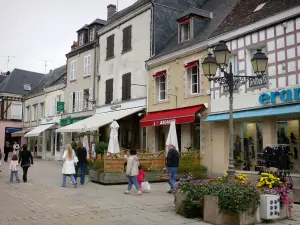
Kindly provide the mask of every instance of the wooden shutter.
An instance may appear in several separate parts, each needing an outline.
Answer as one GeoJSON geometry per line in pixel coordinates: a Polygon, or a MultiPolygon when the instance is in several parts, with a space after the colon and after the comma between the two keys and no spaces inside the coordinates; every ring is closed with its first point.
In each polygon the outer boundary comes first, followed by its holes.
{"type": "Polygon", "coordinates": [[[123,52],[125,52],[131,49],[131,45],[132,33],[132,26],[129,26],[123,29],[123,52]]]}
{"type": "Polygon", "coordinates": [[[104,103],[109,104],[110,104],[113,99],[113,79],[110,79],[106,81],[106,102],[104,103]]]}
{"type": "Polygon", "coordinates": [[[107,37],[107,51],[106,58],[108,59],[114,56],[114,35],[110,35],[112,36],[107,37]]]}
{"type": "Polygon", "coordinates": [[[73,93],[70,93],[69,96],[69,113],[72,113],[73,111],[73,93]]]}
{"type": "Polygon", "coordinates": [[[126,100],[131,99],[131,73],[126,73],[128,74],[123,75],[122,80],[122,100],[126,100]]]}
{"type": "Polygon", "coordinates": [[[83,98],[83,90],[80,90],[79,93],[79,106],[78,107],[79,111],[83,111],[83,101],[84,103],[83,98]]]}
{"type": "Polygon", "coordinates": [[[93,88],[89,88],[89,105],[88,103],[89,110],[92,110],[93,106],[93,102],[92,104],[93,98],[93,88]]]}
{"type": "Polygon", "coordinates": [[[76,91],[75,94],[75,110],[73,111],[78,112],[78,107],[79,109],[78,105],[79,107],[79,91],[76,91]]]}

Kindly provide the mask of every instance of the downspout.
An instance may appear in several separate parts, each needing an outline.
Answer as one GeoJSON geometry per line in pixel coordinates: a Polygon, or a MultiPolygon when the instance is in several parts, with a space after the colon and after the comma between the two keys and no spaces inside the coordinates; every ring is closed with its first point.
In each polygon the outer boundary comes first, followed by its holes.
{"type": "Polygon", "coordinates": [[[154,30],[155,26],[154,21],[154,9],[155,7],[154,0],[151,0],[152,7],[151,10],[151,22],[150,26],[151,31],[150,44],[150,57],[154,56],[155,54],[155,34],[154,30]]]}
{"type": "Polygon", "coordinates": [[[94,49],[94,75],[93,90],[93,101],[95,101],[95,106],[97,105],[96,94],[96,84],[98,75],[97,72],[97,54],[98,42],[98,38],[97,40],[96,38],[97,42],[95,42],[94,49]]]}

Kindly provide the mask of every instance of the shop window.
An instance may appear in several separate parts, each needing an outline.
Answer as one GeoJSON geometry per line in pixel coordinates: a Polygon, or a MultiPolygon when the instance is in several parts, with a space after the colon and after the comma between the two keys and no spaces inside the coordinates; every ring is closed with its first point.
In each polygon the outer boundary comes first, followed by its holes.
{"type": "Polygon", "coordinates": [[[261,123],[236,123],[234,130],[235,131],[234,138],[234,165],[236,170],[257,171],[261,170],[261,165],[260,163],[263,146],[262,125],[261,123]]]}
{"type": "Polygon", "coordinates": [[[287,151],[283,152],[284,155],[281,164],[282,165],[287,167],[284,169],[288,169],[293,173],[300,173],[299,146],[299,139],[300,127],[299,125],[300,121],[298,120],[281,120],[277,121],[277,142],[278,146],[282,146],[287,151]]]}

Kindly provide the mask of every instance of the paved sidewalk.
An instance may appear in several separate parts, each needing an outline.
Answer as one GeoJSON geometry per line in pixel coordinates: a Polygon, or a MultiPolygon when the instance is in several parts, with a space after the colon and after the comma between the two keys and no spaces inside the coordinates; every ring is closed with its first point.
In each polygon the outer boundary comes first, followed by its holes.
{"type": "MultiPolygon", "coordinates": [[[[186,219],[180,216],[176,215],[174,211],[173,196],[166,193],[168,186],[167,184],[152,184],[153,192],[137,196],[133,194],[129,196],[122,194],[126,187],[125,185],[111,186],[103,186],[88,182],[83,186],[79,186],[75,190],[69,182],[66,188],[60,187],[61,183],[61,162],[56,162],[40,161],[36,160],[34,165],[29,169],[28,176],[29,180],[28,183],[10,183],[9,178],[8,163],[3,163],[0,175],[0,187],[2,190],[0,197],[0,225],[36,225],[40,224],[47,225],[51,224],[94,225],[153,225],[157,224],[170,225],[188,224],[191,225],[203,225],[208,224],[196,219],[186,219]]],[[[300,224],[300,207],[296,205],[293,212],[294,219],[282,221],[275,224],[300,224]]]]}

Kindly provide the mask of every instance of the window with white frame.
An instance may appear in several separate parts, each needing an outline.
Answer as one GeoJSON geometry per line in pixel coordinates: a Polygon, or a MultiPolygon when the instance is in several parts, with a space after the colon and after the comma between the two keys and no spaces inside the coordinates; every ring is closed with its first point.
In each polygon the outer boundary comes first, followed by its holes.
{"type": "Polygon", "coordinates": [[[90,96],[89,93],[89,89],[85,89],[84,91],[83,89],[83,98],[84,104],[83,102],[84,106],[84,108],[86,111],[89,107],[89,100],[90,96]]]}
{"type": "Polygon", "coordinates": [[[36,104],[32,106],[32,121],[36,121],[38,116],[37,113],[37,104],[36,104]]]}
{"type": "Polygon", "coordinates": [[[190,38],[190,21],[187,21],[187,22],[180,24],[180,42],[188,41],[190,38]]]}
{"type": "Polygon", "coordinates": [[[84,59],[84,76],[86,76],[90,75],[91,69],[91,55],[87,55],[89,56],[85,56],[84,59]]]}
{"type": "Polygon", "coordinates": [[[199,94],[200,92],[200,81],[198,65],[195,65],[195,66],[188,68],[187,67],[187,72],[188,80],[190,84],[190,93],[193,94],[199,94]]]}
{"type": "Polygon", "coordinates": [[[82,46],[84,42],[84,35],[85,34],[81,33],[79,35],[79,46],[82,46]]]}
{"type": "Polygon", "coordinates": [[[18,120],[22,120],[22,104],[18,103],[12,103],[11,106],[11,119],[18,120]]]}
{"type": "Polygon", "coordinates": [[[40,118],[43,118],[45,115],[45,110],[44,103],[40,103],[40,118]]]}
{"type": "Polygon", "coordinates": [[[166,88],[166,76],[164,75],[162,75],[156,78],[158,93],[158,99],[159,101],[163,101],[167,99],[166,88]]]}
{"type": "Polygon", "coordinates": [[[26,122],[29,122],[30,120],[30,106],[27,106],[26,109],[26,122]]]}
{"type": "Polygon", "coordinates": [[[90,41],[93,41],[94,39],[94,35],[95,31],[94,33],[95,29],[93,28],[91,28],[90,31],[90,41]]]}
{"type": "Polygon", "coordinates": [[[70,80],[76,80],[76,76],[77,62],[76,60],[75,60],[71,62],[70,75],[70,80]]]}

